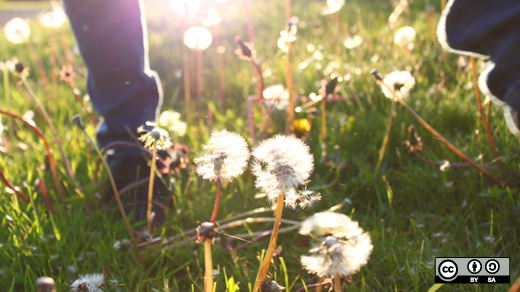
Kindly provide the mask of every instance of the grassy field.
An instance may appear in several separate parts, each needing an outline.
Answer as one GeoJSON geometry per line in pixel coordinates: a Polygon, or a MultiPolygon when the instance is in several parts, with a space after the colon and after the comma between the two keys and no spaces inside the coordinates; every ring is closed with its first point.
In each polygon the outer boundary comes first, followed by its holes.
{"type": "MultiPolygon", "coordinates": [[[[312,210],[284,210],[284,218],[300,221],[316,212],[328,209],[346,199],[352,202],[341,209],[370,234],[374,247],[369,263],[353,276],[345,291],[427,291],[434,283],[434,257],[511,257],[511,284],[520,276],[518,180],[495,169],[488,169],[510,187],[500,188],[470,167],[448,167],[444,171],[409,154],[402,141],[409,140],[408,127],[414,125],[424,144],[421,156],[433,161],[464,162],[428,132],[401,106],[397,104],[385,158],[378,176],[371,184],[388,121],[391,101],[385,97],[369,72],[376,67],[382,75],[397,70],[411,70],[417,81],[407,101],[420,115],[457,147],[479,164],[496,163],[490,151],[478,111],[469,60],[444,51],[436,41],[434,32],[440,15],[441,1],[413,1],[396,22],[395,27],[413,26],[418,34],[410,56],[393,42],[393,31],[386,25],[393,8],[390,1],[350,0],[337,14],[321,15],[321,1],[293,1],[292,14],[299,17],[299,26],[292,56],[295,74],[301,63],[314,53],[307,48],[323,45],[323,59],[310,64],[303,73],[297,90],[302,96],[318,92],[321,78],[328,78],[332,70],[351,77],[340,84],[340,94],[355,99],[328,104],[327,112],[327,160],[322,159],[320,116],[316,117],[307,142],[315,159],[315,170],[308,188],[321,191],[322,201],[312,210]],[[348,49],[342,44],[349,34],[360,36],[364,42],[356,48],[348,49]]],[[[105,291],[202,291],[204,271],[203,246],[195,243],[167,249],[165,242],[142,249],[144,263],[139,263],[127,244],[115,249],[114,243],[126,241],[128,235],[116,209],[106,207],[96,194],[103,192],[102,184],[91,184],[97,158],[86,138],[71,122],[72,115],[80,114],[86,124],[89,119],[64,82],[59,82],[57,97],[44,95],[36,63],[24,44],[10,44],[2,33],[0,37],[0,57],[16,57],[31,68],[29,81],[50,113],[82,191],[76,191],[67,173],[56,145],[51,144],[66,195],[58,196],[42,142],[26,125],[4,116],[3,150],[0,154],[0,168],[11,182],[32,199],[28,205],[6,188],[0,188],[0,291],[35,291],[35,279],[45,275],[55,279],[58,291],[69,291],[69,286],[81,274],[111,271],[105,291]],[[55,213],[50,212],[38,187],[37,179],[45,181],[55,213]]],[[[233,51],[235,34],[247,39],[246,21],[240,0],[230,0],[219,7],[223,21],[212,30],[226,50],[222,55],[225,66],[224,103],[216,103],[219,80],[216,46],[204,52],[204,97],[192,102],[186,135],[173,140],[194,149],[189,155],[194,159],[213,130],[225,129],[238,132],[251,142],[247,126],[247,97],[255,93],[252,65],[237,58],[233,51]],[[216,109],[212,125],[208,128],[207,105],[216,109]]],[[[147,5],[151,68],[159,72],[165,92],[164,110],[177,110],[185,117],[182,70],[182,34],[188,23],[172,13],[165,1],[149,1],[147,5]]],[[[193,228],[210,217],[217,186],[199,178],[191,165],[171,177],[175,205],[167,210],[167,222],[156,230],[157,236],[168,238],[193,228]]],[[[249,1],[258,57],[266,74],[265,85],[285,84],[287,56],[277,46],[278,35],[285,27],[285,7],[283,1],[249,1]]],[[[269,243],[266,237],[239,251],[229,250],[244,243],[219,233],[213,254],[216,291],[235,291],[230,283],[236,283],[241,291],[250,291],[260,264],[259,259],[269,243]]],[[[292,292],[319,279],[302,269],[299,257],[308,253],[312,243],[295,231],[279,235],[280,252],[269,271],[275,280],[292,292]]],[[[233,182],[224,184],[218,220],[269,205],[254,186],[254,176],[248,171],[233,182]]],[[[511,171],[519,171],[518,139],[509,133],[500,109],[493,108],[491,118],[492,133],[503,163],[511,171]]],[[[49,141],[53,141],[49,127],[23,87],[17,87],[10,76],[10,100],[5,100],[5,88],[1,87],[0,108],[22,115],[28,111],[34,111],[34,121],[44,132],[49,141]]],[[[50,61],[52,32],[33,21],[31,39],[49,74],[53,71],[50,61]]],[[[66,40],[75,56],[76,86],[83,96],[85,71],[69,28],[65,25],[66,40]]],[[[456,285],[444,285],[439,291],[507,291],[510,285],[456,285]]],[[[243,225],[226,231],[231,234],[270,230],[273,223],[243,225]]],[[[285,111],[275,110],[269,134],[284,133],[285,111]]],[[[257,134],[263,118],[258,107],[254,112],[257,134]]],[[[63,43],[59,38],[58,64],[64,64],[63,43]]],[[[147,223],[131,220],[133,229],[144,227],[147,223]]],[[[271,217],[272,211],[255,216],[271,217]]],[[[87,124],[87,130],[93,134],[94,126],[87,124]]]]}

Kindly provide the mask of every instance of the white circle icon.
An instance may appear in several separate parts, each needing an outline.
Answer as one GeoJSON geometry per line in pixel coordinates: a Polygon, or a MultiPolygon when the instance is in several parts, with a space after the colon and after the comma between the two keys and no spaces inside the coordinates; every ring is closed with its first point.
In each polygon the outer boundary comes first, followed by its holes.
{"type": "Polygon", "coordinates": [[[476,274],[480,272],[482,268],[482,264],[477,260],[476,259],[469,261],[469,262],[467,267],[469,272],[473,274],[476,274]]]}
{"type": "Polygon", "coordinates": [[[455,262],[451,260],[445,260],[439,265],[438,272],[441,277],[446,280],[450,280],[454,279],[457,275],[458,271],[458,268],[455,262]]]}
{"type": "Polygon", "coordinates": [[[500,268],[500,266],[497,260],[492,259],[488,261],[487,261],[485,265],[485,268],[488,273],[493,274],[497,273],[500,268]]]}

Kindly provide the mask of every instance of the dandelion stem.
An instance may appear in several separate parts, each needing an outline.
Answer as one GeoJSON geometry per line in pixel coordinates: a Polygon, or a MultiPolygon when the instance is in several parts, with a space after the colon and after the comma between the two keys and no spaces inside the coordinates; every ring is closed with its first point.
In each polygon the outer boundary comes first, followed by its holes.
{"type": "Polygon", "coordinates": [[[477,73],[476,69],[475,58],[471,55],[471,60],[473,80],[476,95],[478,103],[479,110],[481,117],[481,121],[484,127],[490,149],[491,154],[494,155],[497,160],[499,166],[502,171],[504,171],[505,167],[502,162],[498,153],[491,133],[490,126],[490,113],[488,109],[488,119],[486,119],[486,115],[484,114],[484,110],[482,105],[481,94],[479,89],[477,73]]]}
{"type": "Polygon", "coordinates": [[[58,95],[58,80],[57,75],[58,77],[57,60],[58,51],[57,46],[57,38],[56,31],[55,29],[51,29],[52,33],[51,42],[51,65],[52,69],[51,73],[52,87],[52,96],[55,101],[57,101],[58,95]]]}
{"type": "Polygon", "coordinates": [[[75,93],[74,88],[72,83],[68,81],[66,81],[66,83],[77,101],[79,102],[83,109],[87,114],[90,120],[94,127],[97,127],[98,122],[97,121],[93,114],[86,108],[84,103],[82,99],[79,95],[75,93]]]}
{"type": "Polygon", "coordinates": [[[190,81],[190,77],[189,60],[187,56],[187,49],[185,45],[182,46],[183,60],[183,70],[184,88],[185,106],[185,110],[186,120],[189,124],[190,116],[190,104],[191,96],[190,81]]]}
{"type": "MultiPolygon", "coordinates": [[[[287,116],[286,135],[290,135],[292,131],[291,129],[294,122],[295,117],[295,113],[293,103],[293,80],[292,57],[292,42],[288,42],[287,47],[287,66],[286,70],[287,88],[289,96],[288,99],[287,112],[287,116]]],[[[291,21],[291,0],[286,0],[286,21],[289,22],[291,21]]]]}
{"type": "Polygon", "coordinates": [[[212,254],[211,239],[205,239],[203,244],[204,246],[205,271],[205,292],[213,292],[213,271],[212,258],[212,254]]]}
{"type": "Polygon", "coordinates": [[[6,104],[9,105],[9,79],[8,70],[3,70],[3,80],[4,84],[5,100],[6,104]]]}
{"type": "Polygon", "coordinates": [[[501,182],[491,174],[477,164],[452,144],[439,133],[430,125],[418,114],[404,101],[394,92],[394,90],[381,80],[376,77],[377,82],[379,82],[391,92],[394,98],[396,98],[416,119],[430,132],[438,139],[457,155],[467,162],[473,167],[490,179],[497,185],[502,186],[501,182]]]}
{"type": "Polygon", "coordinates": [[[0,179],[8,188],[12,190],[27,203],[31,202],[30,201],[19,189],[19,188],[11,184],[7,179],[1,169],[0,170],[0,179]]]}
{"type": "MultiPolygon", "coordinates": [[[[326,119],[326,101],[327,97],[325,97],[322,99],[321,106],[321,128],[322,144],[325,145],[326,145],[327,134],[326,119]]],[[[323,151],[326,151],[326,148],[324,148],[323,151]]]]}
{"type": "Polygon", "coordinates": [[[385,134],[381,148],[379,151],[379,158],[376,166],[371,180],[371,184],[374,182],[377,176],[384,158],[390,135],[393,118],[395,106],[395,99],[392,99],[392,103],[390,111],[389,118],[387,125],[387,129],[385,134]]]}
{"type": "Polygon", "coordinates": [[[219,179],[217,179],[217,192],[214,207],[210,222],[213,223],[216,221],[220,200],[221,192],[221,180],[219,179]]]}
{"type": "Polygon", "coordinates": [[[151,163],[150,177],[149,184],[148,198],[147,215],[148,232],[151,233],[152,229],[151,214],[152,209],[153,191],[154,184],[155,168],[157,153],[157,140],[154,144],[154,145],[151,163]]]}
{"type": "Polygon", "coordinates": [[[340,292],[342,291],[341,286],[341,277],[339,275],[335,275],[334,278],[334,291],[336,292],[340,292]]]}
{"type": "Polygon", "coordinates": [[[278,197],[275,220],[268,249],[265,256],[260,268],[258,275],[256,279],[254,288],[252,292],[259,292],[261,283],[263,282],[267,273],[275,250],[277,241],[278,232],[282,215],[284,204],[284,194],[281,190],[278,197]]]}
{"type": "Polygon", "coordinates": [[[21,121],[28,126],[41,138],[43,142],[47,152],[47,156],[49,160],[49,163],[56,187],[60,195],[63,195],[63,190],[59,179],[55,160],[50,148],[49,144],[45,137],[43,133],[36,125],[32,120],[27,120],[22,117],[17,115],[0,109],[0,114],[4,114],[21,121]]]}
{"type": "Polygon", "coordinates": [[[42,113],[51,130],[51,132],[60,152],[67,171],[74,185],[76,185],[76,180],[68,159],[67,158],[58,137],[56,128],[55,128],[49,115],[45,108],[28,83],[26,78],[22,77],[21,79],[23,83],[30,95],[33,99],[42,113]]]}
{"type": "Polygon", "coordinates": [[[124,208],[120,199],[119,193],[112,174],[108,165],[100,150],[95,142],[88,132],[83,128],[83,131],[86,135],[92,144],[97,153],[101,158],[103,165],[105,168],[115,196],[119,207],[120,212],[126,227],[128,233],[134,248],[135,253],[139,261],[143,262],[142,261],[137,245],[137,242],[135,238],[130,225],[127,218],[124,208]]]}
{"type": "Polygon", "coordinates": [[[25,43],[31,53],[32,57],[33,57],[37,64],[41,80],[43,85],[44,91],[46,96],[48,96],[48,77],[41,59],[38,54],[34,46],[30,41],[26,41],[25,43]]]}

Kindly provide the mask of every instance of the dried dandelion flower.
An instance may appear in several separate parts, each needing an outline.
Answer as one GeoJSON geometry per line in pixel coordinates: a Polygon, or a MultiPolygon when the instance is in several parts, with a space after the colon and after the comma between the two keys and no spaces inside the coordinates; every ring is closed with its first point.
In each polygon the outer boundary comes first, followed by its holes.
{"type": "Polygon", "coordinates": [[[272,277],[268,276],[267,276],[265,280],[261,283],[260,288],[260,292],[280,292],[286,289],[286,288],[280,285],[275,281],[272,280],[272,277]]]}
{"type": "Polygon", "coordinates": [[[102,288],[107,274],[87,274],[82,276],[70,285],[71,291],[78,292],[103,292],[102,288]]]}
{"type": "Polygon", "coordinates": [[[208,179],[213,182],[216,181],[231,181],[232,178],[241,175],[246,168],[249,157],[248,145],[244,138],[236,133],[232,133],[225,130],[218,132],[212,132],[208,144],[203,145],[204,154],[196,158],[194,161],[197,165],[197,173],[205,179],[208,179]]]}
{"type": "Polygon", "coordinates": [[[413,27],[407,26],[406,26],[397,30],[394,34],[394,43],[400,47],[409,49],[413,49],[414,45],[413,42],[415,41],[416,37],[416,33],[413,27]]]}
{"type": "Polygon", "coordinates": [[[19,63],[21,62],[15,64],[15,68],[13,72],[13,75],[19,78],[24,78],[29,76],[29,68],[23,65],[23,63],[19,63]]]}
{"type": "Polygon", "coordinates": [[[255,158],[253,165],[253,172],[257,177],[255,186],[263,191],[271,201],[276,202],[280,191],[284,192],[286,196],[286,204],[290,207],[295,207],[295,205],[307,200],[309,195],[306,191],[302,193],[297,191],[298,186],[305,184],[313,170],[313,157],[309,152],[309,147],[299,139],[281,135],[279,135],[262,142],[253,150],[252,154],[255,158]]]}
{"type": "Polygon", "coordinates": [[[247,61],[255,61],[256,59],[256,52],[254,44],[249,43],[247,42],[243,42],[240,36],[236,35],[238,36],[235,36],[235,41],[239,46],[239,48],[235,49],[234,52],[240,59],[247,61]]]}
{"type": "Polygon", "coordinates": [[[7,22],[4,27],[4,31],[6,36],[9,41],[15,44],[23,43],[23,42],[27,41],[30,35],[30,28],[27,22],[20,18],[14,18],[7,22]]]}
{"type": "MultiPolygon", "coordinates": [[[[407,98],[411,89],[415,86],[415,80],[413,76],[407,71],[400,71],[396,70],[389,74],[384,77],[383,82],[391,88],[393,89],[396,94],[402,98],[407,98]]],[[[382,86],[382,90],[384,94],[387,98],[393,99],[394,97],[390,91],[384,86],[382,86]]]]}
{"type": "Polygon", "coordinates": [[[161,150],[162,149],[167,149],[172,147],[172,144],[169,138],[168,132],[163,129],[159,128],[156,123],[150,122],[146,122],[146,126],[153,126],[154,128],[150,131],[145,130],[142,126],[137,129],[137,133],[144,133],[139,137],[139,141],[144,142],[144,147],[151,149],[155,147],[155,144],[157,144],[157,149],[161,150]]]}
{"type": "Polygon", "coordinates": [[[331,212],[318,213],[304,221],[300,230],[300,234],[320,237],[321,244],[310,250],[311,256],[301,256],[302,265],[311,273],[314,273],[321,277],[328,276],[326,275],[344,277],[358,272],[362,266],[366,264],[373,248],[370,237],[359,227],[357,222],[352,221],[349,217],[343,214],[331,212]]]}

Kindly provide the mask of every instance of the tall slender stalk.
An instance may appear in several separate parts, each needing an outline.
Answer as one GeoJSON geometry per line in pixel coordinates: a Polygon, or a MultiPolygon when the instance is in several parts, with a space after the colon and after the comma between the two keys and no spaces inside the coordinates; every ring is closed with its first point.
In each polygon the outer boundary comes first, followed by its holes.
{"type": "Polygon", "coordinates": [[[26,78],[22,77],[21,79],[23,83],[30,95],[33,99],[42,113],[50,128],[54,139],[58,147],[63,160],[67,171],[74,185],[76,185],[76,180],[69,161],[66,156],[64,152],[61,144],[58,137],[56,128],[55,128],[49,115],[45,108],[28,83],[26,78]]]}
{"type": "Polygon", "coordinates": [[[212,215],[210,221],[211,223],[215,223],[218,211],[220,201],[221,191],[221,180],[219,179],[217,179],[217,192],[214,207],[212,215]]]}
{"type": "Polygon", "coordinates": [[[472,73],[473,77],[473,82],[478,103],[479,110],[482,124],[486,133],[487,138],[491,153],[497,160],[499,166],[504,172],[505,167],[500,159],[500,155],[498,153],[491,133],[490,126],[490,113],[488,108],[488,119],[486,119],[486,114],[485,116],[481,98],[481,93],[479,89],[477,73],[476,68],[475,60],[474,56],[471,56],[472,73]]]}
{"type": "Polygon", "coordinates": [[[212,246],[211,239],[205,239],[203,244],[204,246],[205,269],[205,292],[213,292],[213,275],[212,254],[212,246]]]}
{"type": "MultiPolygon", "coordinates": [[[[291,129],[294,122],[295,116],[293,101],[293,81],[292,58],[292,42],[288,42],[287,47],[287,66],[286,70],[287,88],[289,95],[288,99],[287,112],[287,116],[286,135],[290,135],[292,131],[291,129]]],[[[291,0],[285,0],[286,8],[286,21],[289,22],[291,21],[291,0]]]]}
{"type": "Polygon", "coordinates": [[[43,86],[45,94],[46,95],[48,95],[48,77],[41,59],[37,52],[35,47],[34,46],[30,41],[26,41],[25,43],[31,53],[32,57],[36,61],[40,76],[43,86]]]}
{"type": "Polygon", "coordinates": [[[3,82],[4,86],[5,102],[8,106],[10,102],[10,100],[9,81],[9,77],[8,70],[6,69],[4,70],[3,71],[3,82]]]}
{"type": "Polygon", "coordinates": [[[340,292],[342,291],[341,286],[341,277],[339,275],[335,275],[334,278],[334,291],[336,292],[340,292]]]}
{"type": "Polygon", "coordinates": [[[190,119],[190,104],[191,98],[190,77],[189,60],[188,56],[187,47],[184,45],[182,45],[183,67],[184,90],[185,104],[185,117],[187,122],[189,123],[190,119]]]}
{"type": "Polygon", "coordinates": [[[154,184],[155,169],[157,153],[157,139],[154,144],[152,157],[151,164],[150,176],[149,185],[148,199],[147,212],[147,222],[148,232],[151,233],[152,231],[151,213],[152,209],[153,192],[154,184]]]}
{"type": "Polygon", "coordinates": [[[267,251],[258,273],[253,291],[254,292],[259,292],[261,283],[263,282],[267,273],[275,250],[277,241],[278,232],[282,215],[284,204],[284,192],[280,191],[278,198],[274,225],[269,244],[267,251]]]}
{"type": "Polygon", "coordinates": [[[51,65],[52,69],[51,69],[52,91],[52,96],[55,101],[57,101],[58,97],[58,78],[57,59],[58,51],[57,38],[56,31],[53,27],[53,29],[51,29],[52,33],[51,42],[51,65]]]}
{"type": "Polygon", "coordinates": [[[374,182],[377,176],[381,166],[382,162],[384,159],[385,154],[387,145],[389,140],[393,118],[395,105],[395,99],[392,99],[392,103],[390,111],[389,118],[386,131],[381,148],[379,151],[379,158],[372,177],[371,184],[374,182]]]}
{"type": "Polygon", "coordinates": [[[142,260],[137,246],[137,242],[135,238],[132,230],[126,215],[124,208],[120,199],[119,193],[116,185],[111,171],[97,144],[86,130],[84,125],[79,115],[74,115],[73,120],[78,127],[84,132],[89,140],[93,146],[98,155],[101,159],[106,171],[110,181],[112,189],[116,198],[119,209],[124,222],[131,241],[134,247],[134,250],[137,258],[142,262],[142,260]]]}
{"type": "Polygon", "coordinates": [[[48,160],[49,158],[49,163],[56,187],[60,195],[63,195],[63,190],[61,186],[61,183],[59,179],[55,160],[50,148],[49,144],[45,137],[43,133],[36,125],[32,120],[27,120],[20,116],[0,109],[0,114],[4,114],[21,121],[26,125],[30,127],[42,140],[46,149],[48,160]]]}
{"type": "Polygon", "coordinates": [[[94,127],[97,127],[98,122],[97,121],[92,112],[88,110],[83,101],[81,97],[75,92],[73,84],[69,81],[65,80],[65,81],[72,93],[75,98],[80,104],[85,112],[86,112],[88,116],[90,121],[94,127]]]}
{"type": "Polygon", "coordinates": [[[373,72],[373,74],[377,82],[378,82],[388,89],[388,91],[392,93],[393,97],[397,99],[422,125],[438,139],[457,155],[467,162],[473,167],[491,180],[497,185],[502,186],[502,183],[496,178],[468,157],[445,138],[439,133],[430,125],[419,115],[404,101],[396,94],[394,90],[387,85],[378,74],[377,72],[373,72]]]}

